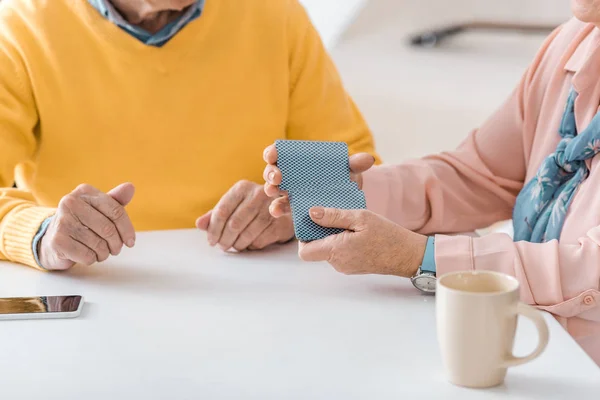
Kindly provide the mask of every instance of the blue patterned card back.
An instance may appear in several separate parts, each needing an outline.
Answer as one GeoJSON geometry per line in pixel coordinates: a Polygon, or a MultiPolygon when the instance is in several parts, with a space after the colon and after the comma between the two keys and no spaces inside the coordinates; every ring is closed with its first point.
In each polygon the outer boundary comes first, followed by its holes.
{"type": "Polygon", "coordinates": [[[281,190],[290,191],[296,189],[325,186],[345,182],[350,182],[349,153],[347,144],[342,142],[324,142],[289,140],[277,140],[275,144],[278,154],[277,166],[281,170],[282,176],[281,190]]]}
{"type": "Polygon", "coordinates": [[[328,236],[340,233],[345,229],[328,228],[323,227],[313,222],[309,215],[309,211],[312,207],[319,206],[330,208],[347,209],[366,209],[366,202],[364,193],[360,190],[355,182],[347,182],[323,187],[302,189],[290,191],[289,195],[296,238],[301,241],[306,242],[322,239],[328,236]]]}

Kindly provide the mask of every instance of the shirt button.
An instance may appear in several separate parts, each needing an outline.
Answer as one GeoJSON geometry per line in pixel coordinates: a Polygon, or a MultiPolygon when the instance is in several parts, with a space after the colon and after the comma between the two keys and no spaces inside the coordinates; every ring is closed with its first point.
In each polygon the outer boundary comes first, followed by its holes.
{"type": "Polygon", "coordinates": [[[595,303],[593,296],[589,295],[588,295],[584,297],[583,302],[586,305],[591,305],[595,303]]]}

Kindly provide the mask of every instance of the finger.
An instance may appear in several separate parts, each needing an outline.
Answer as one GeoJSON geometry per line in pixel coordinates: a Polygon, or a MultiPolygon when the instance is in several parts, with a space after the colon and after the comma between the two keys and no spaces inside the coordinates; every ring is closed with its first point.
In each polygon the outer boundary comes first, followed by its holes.
{"type": "Polygon", "coordinates": [[[135,188],[133,184],[129,183],[124,183],[109,191],[107,194],[112,197],[117,201],[123,206],[128,205],[132,200],[135,193],[135,188]]]}
{"type": "Polygon", "coordinates": [[[80,225],[87,228],[106,241],[111,254],[115,255],[119,254],[122,248],[123,244],[122,240],[114,223],[98,210],[89,204],[89,199],[100,192],[86,185],[83,185],[75,191],[81,191],[64,197],[59,204],[59,208],[63,210],[69,216],[73,216],[66,221],[62,221],[61,225],[66,231],[65,233],[71,236],[77,232],[77,226],[80,225]],[[84,189],[86,194],[80,194],[84,189]]]}
{"type": "Polygon", "coordinates": [[[277,225],[273,222],[248,246],[248,250],[262,250],[271,245],[278,242],[279,239],[277,229],[277,225]]]}
{"type": "MultiPolygon", "coordinates": [[[[135,193],[135,186],[131,183],[123,183],[108,192],[108,195],[112,197],[124,207],[128,205],[132,200],[135,193]]],[[[135,230],[128,216],[127,217],[127,221],[123,224],[123,228],[127,231],[126,235],[132,235],[132,241],[125,240],[122,235],[121,235],[124,242],[130,248],[134,246],[136,237],[135,230]]],[[[121,234],[120,226],[117,226],[121,234]]]]}
{"type": "Polygon", "coordinates": [[[84,245],[93,251],[94,251],[96,260],[100,262],[105,261],[111,254],[108,243],[101,237],[94,232],[94,231],[78,222],[72,229],[70,236],[74,240],[84,245]]]}
{"type": "Polygon", "coordinates": [[[309,212],[311,219],[320,226],[332,228],[337,228],[349,230],[356,230],[358,224],[362,217],[363,210],[345,210],[332,208],[312,207],[309,212]]]}
{"type": "Polygon", "coordinates": [[[309,262],[328,261],[330,260],[333,249],[333,243],[334,245],[333,237],[329,237],[324,239],[316,241],[305,243],[300,243],[298,253],[301,260],[309,262]]]}
{"type": "Polygon", "coordinates": [[[277,186],[281,184],[282,176],[281,172],[278,167],[277,167],[273,165],[267,165],[264,170],[263,175],[264,180],[269,184],[275,186],[277,186]]]}
{"type": "Polygon", "coordinates": [[[263,174],[263,178],[265,181],[264,192],[269,197],[276,197],[284,193],[278,188],[282,181],[282,175],[280,170],[276,166],[272,165],[267,165],[264,170],[263,174]]]}
{"type": "Polygon", "coordinates": [[[278,186],[270,185],[269,183],[265,183],[264,186],[264,191],[267,196],[271,198],[275,198],[286,194],[286,192],[285,191],[281,191],[278,186]]]}
{"type": "Polygon", "coordinates": [[[263,160],[269,164],[275,165],[277,162],[278,156],[277,151],[275,145],[269,145],[265,150],[263,154],[263,160]]]}
{"type": "MultiPolygon", "coordinates": [[[[96,190],[95,194],[87,195],[89,194],[81,195],[81,199],[89,204],[113,222],[116,228],[122,242],[126,244],[129,247],[133,247],[135,243],[135,231],[132,223],[123,205],[111,196],[96,190]]],[[[122,189],[117,192],[117,196],[122,195],[124,196],[120,200],[127,200],[128,190],[122,189]]],[[[103,238],[107,239],[106,235],[100,234],[103,238]]],[[[117,189],[125,185],[115,188],[117,189]]],[[[112,232],[107,233],[112,234],[112,232]]]]}
{"type": "MultiPolygon", "coordinates": [[[[68,204],[69,209],[73,215],[78,221],[83,228],[88,228],[83,231],[75,227],[76,234],[84,234],[85,230],[90,231],[103,240],[107,244],[110,254],[117,255],[122,251],[123,242],[116,226],[111,220],[84,200],[85,199],[75,198],[76,199],[68,204]]],[[[87,245],[87,243],[78,237],[74,238],[87,245]]]]}
{"type": "Polygon", "coordinates": [[[203,231],[207,231],[209,226],[210,220],[212,214],[212,210],[200,217],[196,220],[196,227],[201,230],[203,231]]]}
{"type": "Polygon", "coordinates": [[[288,196],[282,196],[272,201],[269,207],[269,211],[271,215],[275,218],[280,218],[291,213],[291,209],[288,196]]]}
{"type": "Polygon", "coordinates": [[[57,254],[60,259],[67,260],[86,266],[92,265],[98,260],[95,252],[83,244],[70,237],[64,235],[53,239],[57,242],[52,246],[56,248],[57,254]]]}
{"type": "Polygon", "coordinates": [[[273,233],[268,229],[272,224],[273,220],[267,210],[262,210],[239,235],[233,246],[237,251],[242,251],[246,250],[256,241],[262,236],[267,236],[273,233]]]}
{"type": "MultiPolygon", "coordinates": [[[[213,210],[208,227],[208,240],[210,245],[213,246],[221,242],[221,239],[225,229],[225,225],[229,220],[236,210],[245,199],[248,189],[247,185],[242,183],[238,183],[231,188],[220,200],[213,210]]],[[[234,221],[234,225],[238,222],[234,221]]]]}
{"type": "Polygon", "coordinates": [[[255,197],[251,198],[247,197],[237,208],[228,220],[224,227],[222,235],[218,243],[223,250],[227,250],[231,249],[242,233],[250,225],[253,220],[257,218],[261,211],[261,207],[266,209],[266,205],[262,201],[255,197]]]}
{"type": "Polygon", "coordinates": [[[354,155],[350,157],[349,161],[351,172],[356,173],[362,173],[366,171],[372,167],[375,162],[375,158],[371,154],[365,153],[360,153],[354,155]]]}

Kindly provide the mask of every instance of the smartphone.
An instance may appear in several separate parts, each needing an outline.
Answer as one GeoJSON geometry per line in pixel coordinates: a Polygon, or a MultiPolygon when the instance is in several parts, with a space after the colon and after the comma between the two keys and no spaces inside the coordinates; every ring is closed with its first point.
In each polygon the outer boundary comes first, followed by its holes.
{"type": "Polygon", "coordinates": [[[31,319],[45,319],[68,318],[74,318],[80,315],[84,301],[82,296],[76,295],[68,296],[50,296],[28,297],[4,298],[0,298],[0,320],[31,319]]]}

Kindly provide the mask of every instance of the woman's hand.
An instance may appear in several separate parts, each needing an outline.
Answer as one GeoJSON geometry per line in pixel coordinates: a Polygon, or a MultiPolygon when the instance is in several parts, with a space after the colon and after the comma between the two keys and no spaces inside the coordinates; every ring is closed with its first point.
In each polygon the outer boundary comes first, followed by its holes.
{"type": "MultiPolygon", "coordinates": [[[[290,209],[289,200],[286,193],[279,190],[279,186],[282,181],[282,173],[276,165],[278,157],[276,147],[272,145],[264,150],[263,157],[267,165],[264,171],[263,176],[266,182],[264,190],[268,197],[277,198],[271,202],[269,210],[273,217],[278,218],[290,213],[290,209]]],[[[351,179],[358,184],[361,189],[363,181],[362,174],[372,167],[375,161],[374,157],[367,153],[361,153],[351,156],[349,159],[351,179]]]]}
{"type": "Polygon", "coordinates": [[[373,274],[394,275],[404,277],[411,277],[415,275],[423,259],[427,241],[427,237],[408,230],[376,214],[366,210],[344,210],[315,207],[310,210],[310,217],[317,224],[326,227],[345,229],[347,231],[313,242],[300,244],[299,251],[300,258],[306,261],[327,261],[339,272],[350,275],[359,274],[373,274]]]}

